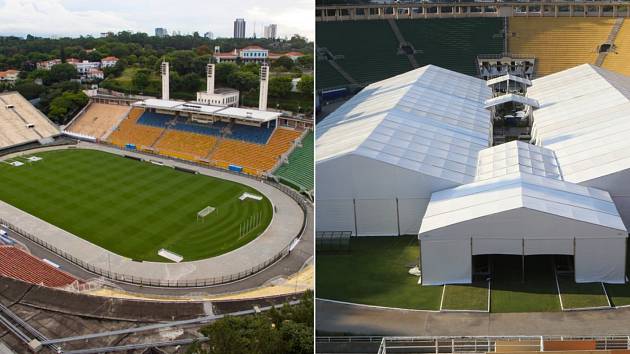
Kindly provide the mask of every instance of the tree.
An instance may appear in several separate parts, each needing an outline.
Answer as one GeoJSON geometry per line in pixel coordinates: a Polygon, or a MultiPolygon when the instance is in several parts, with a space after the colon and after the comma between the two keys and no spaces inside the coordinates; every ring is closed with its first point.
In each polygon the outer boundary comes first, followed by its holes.
{"type": "Polygon", "coordinates": [[[302,75],[300,80],[297,85],[297,88],[303,95],[308,96],[312,96],[314,91],[314,79],[312,75],[302,75]]]}
{"type": "Polygon", "coordinates": [[[132,83],[136,89],[141,91],[149,85],[150,79],[151,71],[147,69],[140,69],[135,72],[135,73],[132,79],[132,83]]]}
{"type": "Polygon", "coordinates": [[[73,114],[88,103],[88,97],[83,92],[79,91],[80,92],[65,92],[60,96],[58,96],[52,100],[48,114],[49,117],[54,121],[60,124],[64,124],[68,122],[73,114]]]}
{"type": "Polygon", "coordinates": [[[303,68],[308,69],[313,69],[314,58],[313,55],[309,54],[302,56],[297,59],[297,63],[303,68]]]}
{"type": "Polygon", "coordinates": [[[287,76],[280,77],[274,77],[270,79],[269,84],[269,95],[276,97],[284,97],[290,94],[292,87],[292,81],[291,77],[287,76]]]}
{"type": "Polygon", "coordinates": [[[31,81],[18,81],[15,86],[14,89],[27,99],[30,100],[39,97],[44,90],[44,86],[38,85],[31,81]]]}
{"type": "Polygon", "coordinates": [[[239,317],[225,317],[216,321],[208,326],[201,329],[202,333],[209,338],[206,344],[198,344],[191,347],[188,353],[203,354],[239,354],[243,353],[264,354],[308,354],[313,353],[313,292],[306,292],[302,298],[300,304],[290,306],[286,305],[279,309],[274,309],[258,314],[239,317]]]}
{"type": "Polygon", "coordinates": [[[278,68],[282,67],[289,71],[293,68],[295,64],[293,60],[287,56],[282,56],[276,60],[272,63],[273,66],[278,68]]]}
{"type": "Polygon", "coordinates": [[[247,71],[235,71],[228,76],[227,80],[227,84],[232,87],[244,92],[254,90],[258,87],[258,83],[259,79],[257,75],[247,71]]]}
{"type": "Polygon", "coordinates": [[[64,81],[68,81],[72,79],[78,78],[78,73],[76,69],[73,65],[67,63],[58,64],[53,66],[50,70],[48,76],[48,82],[44,83],[48,84],[56,83],[64,81]]]}

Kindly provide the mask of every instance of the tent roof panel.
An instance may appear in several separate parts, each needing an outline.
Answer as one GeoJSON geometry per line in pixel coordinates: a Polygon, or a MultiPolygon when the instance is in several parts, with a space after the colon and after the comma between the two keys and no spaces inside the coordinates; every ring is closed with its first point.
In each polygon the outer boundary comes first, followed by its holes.
{"type": "Polygon", "coordinates": [[[321,122],[317,128],[317,162],[324,161],[345,154],[355,154],[393,164],[422,173],[460,183],[465,183],[474,180],[478,152],[489,146],[492,126],[489,113],[483,107],[483,102],[492,94],[483,80],[430,65],[424,67],[369,85],[321,122]]]}

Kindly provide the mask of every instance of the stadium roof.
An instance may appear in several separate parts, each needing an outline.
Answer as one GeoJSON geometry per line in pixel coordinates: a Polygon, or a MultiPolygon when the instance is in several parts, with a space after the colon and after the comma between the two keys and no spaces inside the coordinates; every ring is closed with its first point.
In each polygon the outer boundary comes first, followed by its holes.
{"type": "Polygon", "coordinates": [[[483,102],[491,96],[491,91],[482,80],[434,66],[430,65],[369,85],[339,108],[317,126],[317,162],[321,162],[348,154],[358,155],[437,177],[460,183],[472,182],[475,177],[478,151],[489,147],[492,133],[490,114],[483,106],[483,102]]]}
{"type": "Polygon", "coordinates": [[[592,65],[586,64],[534,80],[533,85],[526,95],[539,101],[541,106],[533,112],[534,121],[532,131],[532,139],[536,144],[553,150],[561,167],[565,180],[577,183],[587,181],[630,168],[630,90],[630,77],[614,73],[592,65]]]}
{"type": "Polygon", "coordinates": [[[421,234],[451,225],[505,211],[520,208],[525,208],[541,212],[622,231],[625,238],[627,232],[615,205],[608,192],[563,181],[522,173],[518,173],[513,175],[505,176],[464,185],[438,192],[433,193],[420,229],[421,234]]]}
{"type": "Polygon", "coordinates": [[[155,99],[147,99],[147,100],[136,102],[134,106],[167,110],[177,112],[193,112],[221,117],[232,118],[253,121],[261,123],[277,119],[281,114],[280,112],[268,111],[263,111],[251,108],[242,108],[208,105],[204,104],[169,100],[155,99]]]}
{"type": "Polygon", "coordinates": [[[58,128],[43,114],[38,110],[28,101],[17,92],[10,92],[6,93],[0,93],[0,149],[17,145],[20,145],[56,136],[61,134],[58,128]]]}

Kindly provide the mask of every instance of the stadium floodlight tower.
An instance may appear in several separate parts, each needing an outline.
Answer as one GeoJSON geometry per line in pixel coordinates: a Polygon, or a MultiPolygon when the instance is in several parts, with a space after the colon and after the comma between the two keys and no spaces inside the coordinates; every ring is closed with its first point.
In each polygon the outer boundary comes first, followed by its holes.
{"type": "Polygon", "coordinates": [[[269,66],[263,63],[260,70],[260,83],[259,110],[266,111],[267,107],[268,86],[269,82],[269,66]]]}
{"type": "Polygon", "coordinates": [[[211,63],[207,64],[207,88],[206,92],[209,94],[213,94],[214,93],[215,79],[215,65],[211,63]]]}
{"type": "Polygon", "coordinates": [[[170,96],[169,95],[169,84],[170,76],[169,63],[167,62],[162,62],[161,67],[162,90],[162,99],[165,100],[169,100],[170,96]]]}

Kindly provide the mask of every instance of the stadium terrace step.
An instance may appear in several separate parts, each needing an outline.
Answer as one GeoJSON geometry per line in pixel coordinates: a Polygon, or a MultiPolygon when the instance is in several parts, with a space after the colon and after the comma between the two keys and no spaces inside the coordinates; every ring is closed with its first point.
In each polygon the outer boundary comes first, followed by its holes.
{"type": "Polygon", "coordinates": [[[30,283],[43,285],[49,287],[61,287],[70,285],[78,280],[67,273],[57,269],[51,265],[13,246],[0,246],[0,275],[28,282],[30,283]]]}

